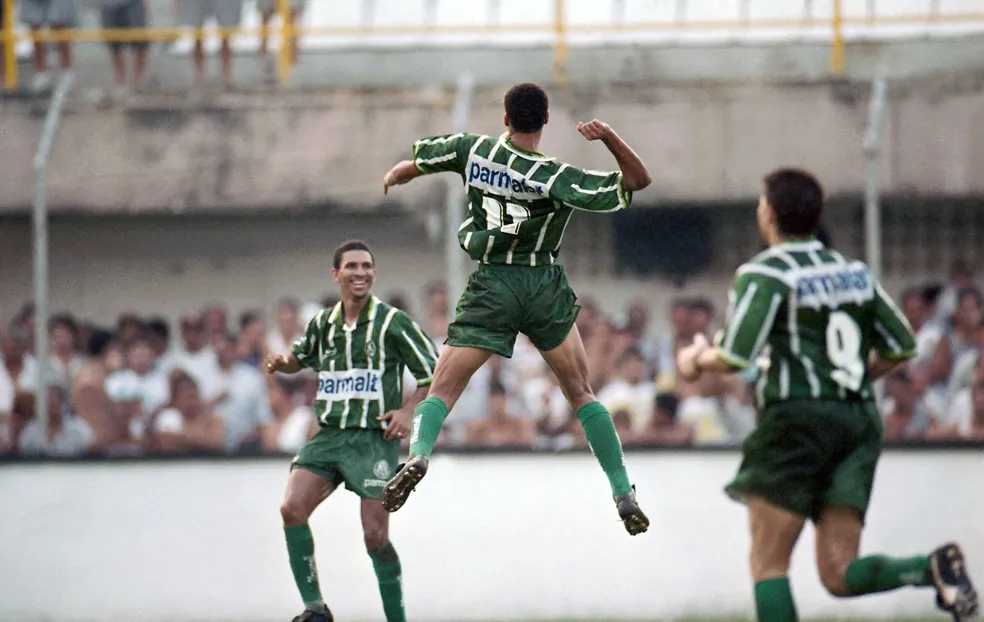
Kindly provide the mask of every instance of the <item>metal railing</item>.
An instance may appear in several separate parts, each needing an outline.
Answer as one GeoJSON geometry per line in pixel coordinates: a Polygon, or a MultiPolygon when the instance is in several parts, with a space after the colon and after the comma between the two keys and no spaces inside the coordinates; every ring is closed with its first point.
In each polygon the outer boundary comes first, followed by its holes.
{"type": "Polygon", "coordinates": [[[723,0],[713,3],[701,0],[469,0],[308,0],[301,24],[295,26],[289,18],[290,0],[277,0],[278,26],[261,28],[249,1],[242,28],[214,28],[158,27],[135,29],[75,29],[29,32],[15,25],[16,0],[1,0],[4,4],[4,62],[7,87],[17,86],[16,45],[28,41],[55,42],[60,41],[93,42],[202,40],[225,36],[240,42],[267,36],[278,41],[278,82],[283,86],[291,82],[290,46],[299,37],[308,48],[354,45],[436,45],[449,42],[488,45],[529,41],[553,46],[557,80],[565,81],[569,46],[601,41],[677,41],[703,37],[743,40],[814,38],[831,42],[831,73],[841,76],[845,68],[845,41],[855,38],[933,34],[955,34],[969,30],[984,32],[984,9],[979,0],[723,0]]]}

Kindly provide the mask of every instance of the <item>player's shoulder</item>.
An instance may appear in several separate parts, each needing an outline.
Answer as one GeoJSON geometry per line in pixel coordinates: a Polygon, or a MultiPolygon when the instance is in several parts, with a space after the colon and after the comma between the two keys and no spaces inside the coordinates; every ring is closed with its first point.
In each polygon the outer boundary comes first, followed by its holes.
{"type": "Polygon", "coordinates": [[[403,310],[376,298],[375,303],[377,306],[376,315],[383,324],[387,332],[394,332],[399,333],[405,331],[408,327],[412,327],[415,323],[411,316],[403,310]]]}
{"type": "Polygon", "coordinates": [[[323,330],[331,323],[336,320],[337,316],[341,311],[341,303],[339,302],[333,306],[321,308],[310,320],[308,325],[309,329],[319,330],[323,330]]]}
{"type": "Polygon", "coordinates": [[[490,139],[488,135],[470,132],[455,132],[457,133],[426,136],[419,139],[415,142],[415,147],[437,146],[442,145],[453,146],[457,147],[463,144],[469,146],[476,144],[477,142],[490,139]]]}
{"type": "Polygon", "coordinates": [[[791,288],[795,286],[795,277],[790,267],[786,264],[765,252],[763,252],[741,265],[735,272],[735,281],[742,280],[753,282],[766,282],[773,286],[784,288],[791,288]]]}

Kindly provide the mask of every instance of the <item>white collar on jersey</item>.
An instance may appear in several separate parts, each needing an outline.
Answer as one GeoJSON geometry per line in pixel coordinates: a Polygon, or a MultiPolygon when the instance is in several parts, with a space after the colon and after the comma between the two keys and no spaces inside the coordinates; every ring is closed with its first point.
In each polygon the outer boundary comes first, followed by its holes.
{"type": "Polygon", "coordinates": [[[813,238],[812,240],[783,242],[775,246],[778,248],[789,251],[815,251],[824,248],[823,243],[813,238]]]}

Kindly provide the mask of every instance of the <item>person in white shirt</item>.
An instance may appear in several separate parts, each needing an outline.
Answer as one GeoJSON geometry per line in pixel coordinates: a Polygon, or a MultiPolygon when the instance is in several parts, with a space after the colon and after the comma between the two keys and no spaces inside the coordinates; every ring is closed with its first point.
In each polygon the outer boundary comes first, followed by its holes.
{"type": "Polygon", "coordinates": [[[6,373],[14,385],[15,392],[33,393],[36,389],[37,377],[37,364],[35,359],[28,354],[28,336],[18,329],[10,331],[0,336],[0,365],[3,369],[0,373],[6,373]]]}
{"type": "Polygon", "coordinates": [[[77,353],[76,346],[79,330],[78,324],[72,316],[65,314],[53,316],[49,323],[49,332],[50,349],[49,364],[53,374],[52,381],[65,386],[70,386],[85,362],[85,358],[77,353]]]}
{"type": "Polygon", "coordinates": [[[112,400],[122,405],[129,413],[131,424],[131,434],[136,438],[142,438],[147,418],[166,403],[170,398],[167,377],[156,369],[154,353],[148,340],[141,337],[132,342],[127,349],[126,354],[127,367],[110,374],[106,381],[106,391],[112,400]]]}
{"type": "Polygon", "coordinates": [[[269,401],[273,418],[263,425],[261,435],[263,453],[274,453],[295,454],[308,441],[318,428],[313,409],[306,404],[296,404],[292,398],[291,382],[285,377],[277,375],[271,378],[269,385],[269,401]]]}
{"type": "Polygon", "coordinates": [[[656,394],[656,388],[645,358],[638,348],[630,348],[621,356],[615,376],[598,394],[598,399],[612,414],[617,410],[627,411],[633,432],[638,433],[646,428],[653,413],[653,406],[656,394]]]}
{"type": "Polygon", "coordinates": [[[10,378],[5,367],[0,364],[0,454],[8,453],[14,445],[14,440],[12,432],[13,423],[12,416],[14,406],[15,390],[14,382],[10,378]]]}
{"type": "Polygon", "coordinates": [[[20,436],[20,454],[27,456],[42,456],[71,457],[83,455],[91,448],[95,439],[93,431],[85,421],[68,413],[66,407],[67,395],[64,388],[57,386],[50,386],[48,392],[48,422],[47,429],[43,428],[36,416],[25,426],[20,436]]]}
{"type": "Polygon", "coordinates": [[[289,356],[292,344],[303,335],[303,328],[299,322],[300,303],[295,299],[288,296],[278,301],[276,310],[275,325],[267,336],[267,352],[289,356]]]}
{"type": "Polygon", "coordinates": [[[225,423],[225,448],[228,453],[236,453],[248,450],[251,445],[259,444],[261,427],[273,420],[268,397],[266,379],[258,370],[239,360],[235,338],[227,334],[220,333],[213,336],[212,345],[216,353],[219,367],[220,388],[219,395],[215,402],[215,412],[225,423]]]}
{"type": "Polygon", "coordinates": [[[192,376],[197,386],[201,398],[208,402],[212,402],[218,398],[222,392],[223,381],[221,377],[218,362],[213,348],[208,344],[203,317],[197,314],[186,314],[181,320],[181,336],[185,350],[175,355],[173,366],[183,370],[192,376]]]}
{"type": "Polygon", "coordinates": [[[938,323],[932,321],[930,306],[921,290],[917,288],[910,288],[901,295],[901,308],[916,337],[917,355],[908,362],[908,366],[928,370],[930,364],[938,342],[944,333],[938,323]]]}

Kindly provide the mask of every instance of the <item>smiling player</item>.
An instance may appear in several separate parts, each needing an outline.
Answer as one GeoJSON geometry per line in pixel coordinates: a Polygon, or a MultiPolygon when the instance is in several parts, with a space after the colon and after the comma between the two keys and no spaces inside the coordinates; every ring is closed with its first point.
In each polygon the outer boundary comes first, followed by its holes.
{"type": "Polygon", "coordinates": [[[388,537],[388,516],[379,499],[387,479],[394,473],[397,464],[399,440],[408,434],[412,410],[424,398],[432,379],[437,347],[407,314],[381,301],[370,293],[375,277],[374,255],[364,241],[347,241],[335,251],[332,276],[340,285],[341,301],[330,309],[323,309],[310,322],[303,338],[293,345],[290,356],[270,354],[264,363],[268,373],[295,373],[306,367],[319,372],[319,388],[316,400],[316,412],[321,428],[292,461],[287,490],[281,509],[291,567],[306,608],[293,622],[332,622],[333,616],[322,599],[315,562],[313,537],[307,521],[313,512],[341,483],[361,497],[361,513],[365,542],[377,576],[387,622],[405,622],[400,560],[388,537]],[[403,369],[408,368],[416,379],[418,388],[406,404],[401,404],[403,369]]]}

